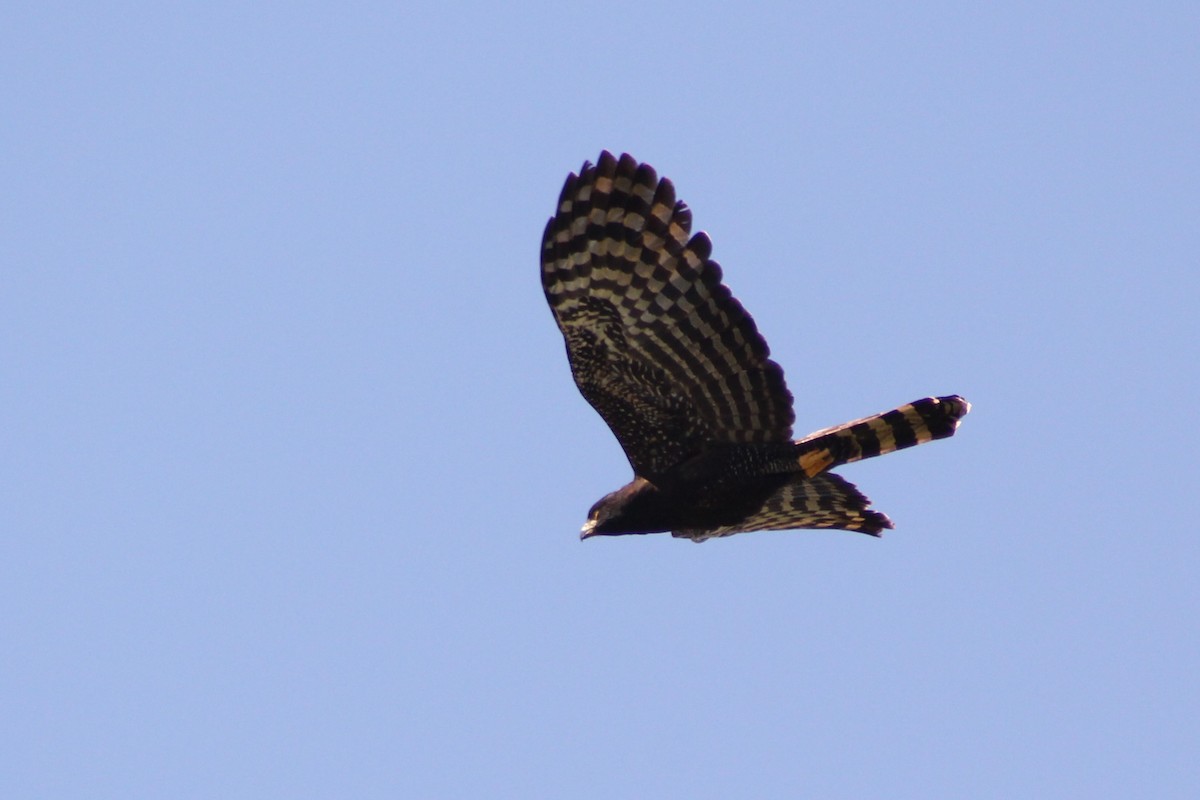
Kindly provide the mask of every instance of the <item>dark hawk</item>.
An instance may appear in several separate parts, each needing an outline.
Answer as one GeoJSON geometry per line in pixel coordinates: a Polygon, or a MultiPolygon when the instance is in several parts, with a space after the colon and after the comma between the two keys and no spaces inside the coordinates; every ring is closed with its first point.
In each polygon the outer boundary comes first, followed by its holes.
{"type": "Polygon", "coordinates": [[[792,439],[793,398],[752,319],[721,281],[722,270],[710,257],[712,244],[705,232],[690,236],[691,214],[668,179],[659,180],[653,167],[603,151],[595,167],[589,163],[566,179],[556,212],[545,228],[541,252],[541,275],[545,294],[564,338],[573,376],[581,393],[606,421],[624,450],[634,471],[633,481],[595,503],[581,536],[667,532],[697,541],[748,531],[830,527],[876,535],[893,524],[885,514],[869,509],[870,501],[831,468],[953,435],[970,404],[958,396],[924,398],[889,411],[792,439]]]}

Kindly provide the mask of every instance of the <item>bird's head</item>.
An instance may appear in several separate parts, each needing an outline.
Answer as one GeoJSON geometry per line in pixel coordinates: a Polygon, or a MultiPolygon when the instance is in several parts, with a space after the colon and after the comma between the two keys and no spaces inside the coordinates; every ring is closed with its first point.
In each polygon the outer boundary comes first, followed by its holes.
{"type": "Polygon", "coordinates": [[[633,482],[607,495],[593,505],[589,512],[588,519],[581,530],[581,539],[602,535],[640,534],[666,531],[665,522],[659,513],[659,490],[643,478],[636,478],[633,482]]]}
{"type": "Polygon", "coordinates": [[[580,536],[581,540],[600,535],[611,535],[613,526],[620,517],[620,502],[613,502],[618,492],[609,494],[593,505],[589,511],[588,518],[582,527],[580,536]]]}

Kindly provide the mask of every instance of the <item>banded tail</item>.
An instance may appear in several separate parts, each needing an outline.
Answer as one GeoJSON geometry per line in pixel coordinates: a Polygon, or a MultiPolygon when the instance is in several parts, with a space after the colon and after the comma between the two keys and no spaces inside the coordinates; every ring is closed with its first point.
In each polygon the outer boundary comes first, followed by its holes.
{"type": "Polygon", "coordinates": [[[923,398],[890,411],[815,432],[795,443],[800,470],[768,497],[759,509],[737,524],[715,528],[675,530],[672,535],[698,542],[748,531],[805,528],[834,528],[877,536],[894,525],[886,515],[870,508],[870,500],[848,481],[827,471],[838,466],[954,435],[960,419],[970,411],[970,404],[959,395],[936,398],[923,398]]]}
{"type": "Polygon", "coordinates": [[[889,411],[815,432],[796,442],[799,453],[797,459],[803,473],[810,478],[841,465],[889,453],[953,435],[961,419],[970,409],[970,404],[961,396],[922,398],[889,411]]]}

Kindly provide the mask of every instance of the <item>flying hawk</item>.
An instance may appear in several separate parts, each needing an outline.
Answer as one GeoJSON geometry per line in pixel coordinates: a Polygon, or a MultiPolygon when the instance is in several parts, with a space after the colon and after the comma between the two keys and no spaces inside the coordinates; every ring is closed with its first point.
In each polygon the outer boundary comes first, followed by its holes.
{"type": "Polygon", "coordinates": [[[632,482],[599,500],[591,509],[581,537],[664,532],[697,541],[749,531],[831,527],[875,535],[894,525],[853,485],[829,469],[952,435],[971,406],[959,395],[924,398],[882,413],[792,439],[793,398],[752,319],[721,281],[723,271],[710,257],[712,244],[705,232],[690,236],[691,212],[675,195],[673,184],[630,156],[602,152],[596,166],[586,163],[566,180],[555,214],[546,225],[541,250],[541,275],[545,294],[564,339],[573,376],[581,393],[606,421],[625,451],[635,474],[632,482]]]}

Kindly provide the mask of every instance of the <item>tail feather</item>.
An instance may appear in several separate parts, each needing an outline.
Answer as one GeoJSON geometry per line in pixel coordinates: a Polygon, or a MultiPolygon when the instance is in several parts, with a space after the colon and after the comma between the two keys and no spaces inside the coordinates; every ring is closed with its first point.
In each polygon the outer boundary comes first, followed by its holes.
{"type": "Polygon", "coordinates": [[[961,396],[923,398],[886,412],[818,431],[796,442],[799,453],[797,459],[803,473],[811,478],[840,465],[893,452],[927,442],[953,436],[960,421],[970,410],[970,404],[961,396]]]}
{"type": "Polygon", "coordinates": [[[674,530],[673,536],[699,541],[749,531],[806,528],[832,528],[877,535],[894,526],[888,516],[869,508],[870,502],[854,485],[828,470],[840,465],[892,452],[953,435],[961,418],[970,410],[970,404],[960,396],[923,398],[890,411],[816,432],[794,443],[793,450],[764,466],[764,474],[790,472],[790,479],[770,494],[758,510],[735,524],[716,528],[674,530]]]}

